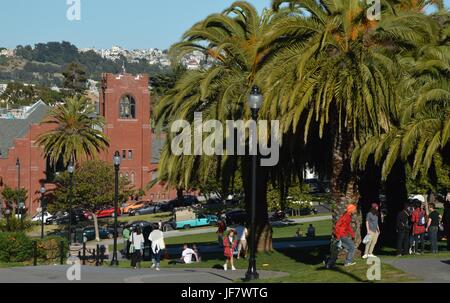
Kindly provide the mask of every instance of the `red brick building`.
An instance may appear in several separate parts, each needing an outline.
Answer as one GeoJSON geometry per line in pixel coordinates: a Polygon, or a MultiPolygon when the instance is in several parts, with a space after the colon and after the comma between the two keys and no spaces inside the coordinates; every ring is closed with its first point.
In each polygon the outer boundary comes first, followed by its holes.
{"type": "MultiPolygon", "coordinates": [[[[121,175],[128,178],[136,189],[144,189],[149,182],[156,178],[160,151],[164,142],[164,138],[158,138],[153,132],[150,125],[150,117],[151,103],[148,85],[148,75],[133,75],[124,73],[119,75],[103,74],[98,103],[98,114],[105,117],[106,123],[104,131],[110,140],[110,146],[108,150],[100,155],[100,159],[112,163],[112,158],[115,152],[119,151],[122,158],[120,170],[121,175]]],[[[39,206],[39,190],[42,183],[48,188],[52,187],[52,183],[47,183],[49,166],[43,155],[43,150],[35,144],[37,137],[50,129],[49,125],[40,125],[50,108],[42,102],[38,102],[20,114],[15,116],[3,114],[0,120],[0,192],[5,185],[16,189],[19,185],[19,171],[15,164],[18,158],[20,163],[20,187],[27,189],[29,197],[26,206],[32,214],[39,206]]],[[[163,185],[157,185],[147,192],[145,199],[157,201],[176,198],[176,190],[167,190],[163,185]]]]}

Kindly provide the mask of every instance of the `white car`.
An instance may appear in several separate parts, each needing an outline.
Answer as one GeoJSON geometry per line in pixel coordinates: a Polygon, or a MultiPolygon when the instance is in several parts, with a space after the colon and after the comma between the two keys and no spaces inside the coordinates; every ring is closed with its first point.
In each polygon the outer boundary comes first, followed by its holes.
{"type": "MultiPolygon", "coordinates": [[[[42,219],[42,215],[43,214],[39,213],[37,214],[33,217],[31,221],[34,222],[40,222],[42,219]]],[[[46,212],[44,212],[44,222],[46,222],[48,218],[52,217],[52,215],[50,213],[46,212]]]]}

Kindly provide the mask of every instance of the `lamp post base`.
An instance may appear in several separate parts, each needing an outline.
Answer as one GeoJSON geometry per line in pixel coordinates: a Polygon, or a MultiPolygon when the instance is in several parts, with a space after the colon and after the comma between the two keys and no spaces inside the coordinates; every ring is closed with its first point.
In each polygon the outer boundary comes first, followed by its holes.
{"type": "Polygon", "coordinates": [[[113,266],[119,266],[119,261],[116,259],[114,259],[112,260],[110,265],[113,266]]]}
{"type": "Polygon", "coordinates": [[[245,276],[244,281],[250,281],[257,280],[259,279],[259,275],[256,270],[256,260],[254,259],[250,259],[249,262],[249,266],[245,276]]]}

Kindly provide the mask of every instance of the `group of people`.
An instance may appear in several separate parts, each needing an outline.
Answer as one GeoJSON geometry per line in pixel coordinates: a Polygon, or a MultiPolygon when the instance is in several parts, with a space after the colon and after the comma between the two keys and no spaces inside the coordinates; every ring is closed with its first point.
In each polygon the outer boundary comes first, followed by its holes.
{"type": "Polygon", "coordinates": [[[428,234],[428,237],[431,243],[431,252],[436,254],[439,250],[438,244],[438,240],[439,231],[445,231],[447,235],[447,245],[450,250],[449,240],[450,206],[450,202],[448,199],[445,203],[444,215],[442,217],[437,211],[434,203],[428,204],[428,213],[420,200],[416,200],[411,204],[406,204],[397,219],[397,230],[398,234],[397,241],[397,256],[412,254],[422,254],[425,250],[425,235],[428,234]]]}
{"type": "MultiPolygon", "coordinates": [[[[450,193],[449,193],[444,204],[444,213],[442,217],[437,210],[434,203],[428,203],[427,211],[421,201],[417,200],[410,204],[406,204],[403,210],[398,214],[397,223],[397,256],[412,254],[422,254],[425,250],[425,237],[427,233],[431,244],[431,253],[438,253],[439,249],[438,244],[439,236],[439,231],[443,231],[447,239],[447,248],[450,252],[450,193]]],[[[340,251],[345,249],[347,253],[345,260],[344,266],[348,267],[357,264],[353,261],[356,248],[355,245],[355,232],[352,226],[352,217],[357,211],[357,207],[353,204],[349,204],[346,209],[345,213],[338,219],[334,228],[330,256],[324,261],[326,268],[334,268],[340,251]]],[[[363,259],[376,257],[373,253],[381,232],[379,214],[379,204],[373,203],[370,211],[367,213],[365,223],[367,234],[363,241],[365,248],[363,259]]]]}

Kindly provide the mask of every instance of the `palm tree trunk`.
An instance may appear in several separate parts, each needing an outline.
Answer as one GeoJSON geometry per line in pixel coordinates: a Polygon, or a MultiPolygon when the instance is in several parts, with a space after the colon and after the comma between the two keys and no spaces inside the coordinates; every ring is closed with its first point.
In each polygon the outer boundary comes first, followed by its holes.
{"type": "MultiPolygon", "coordinates": [[[[353,136],[350,131],[344,129],[339,133],[335,130],[332,154],[332,169],[330,181],[331,183],[331,192],[335,205],[332,216],[333,226],[333,230],[338,220],[346,210],[347,205],[351,203],[355,204],[359,202],[359,197],[357,183],[357,177],[356,173],[352,171],[351,164],[351,157],[354,147],[353,136]]],[[[361,244],[361,235],[360,230],[362,218],[360,209],[358,207],[358,214],[353,216],[352,226],[356,235],[355,244],[357,248],[361,244]]]]}
{"type": "Polygon", "coordinates": [[[381,240],[383,244],[390,245],[395,247],[396,237],[396,224],[397,216],[402,210],[403,206],[408,200],[406,185],[406,179],[405,166],[401,161],[397,161],[394,165],[385,183],[386,203],[387,213],[383,223],[383,232],[381,235],[381,240]]]}

